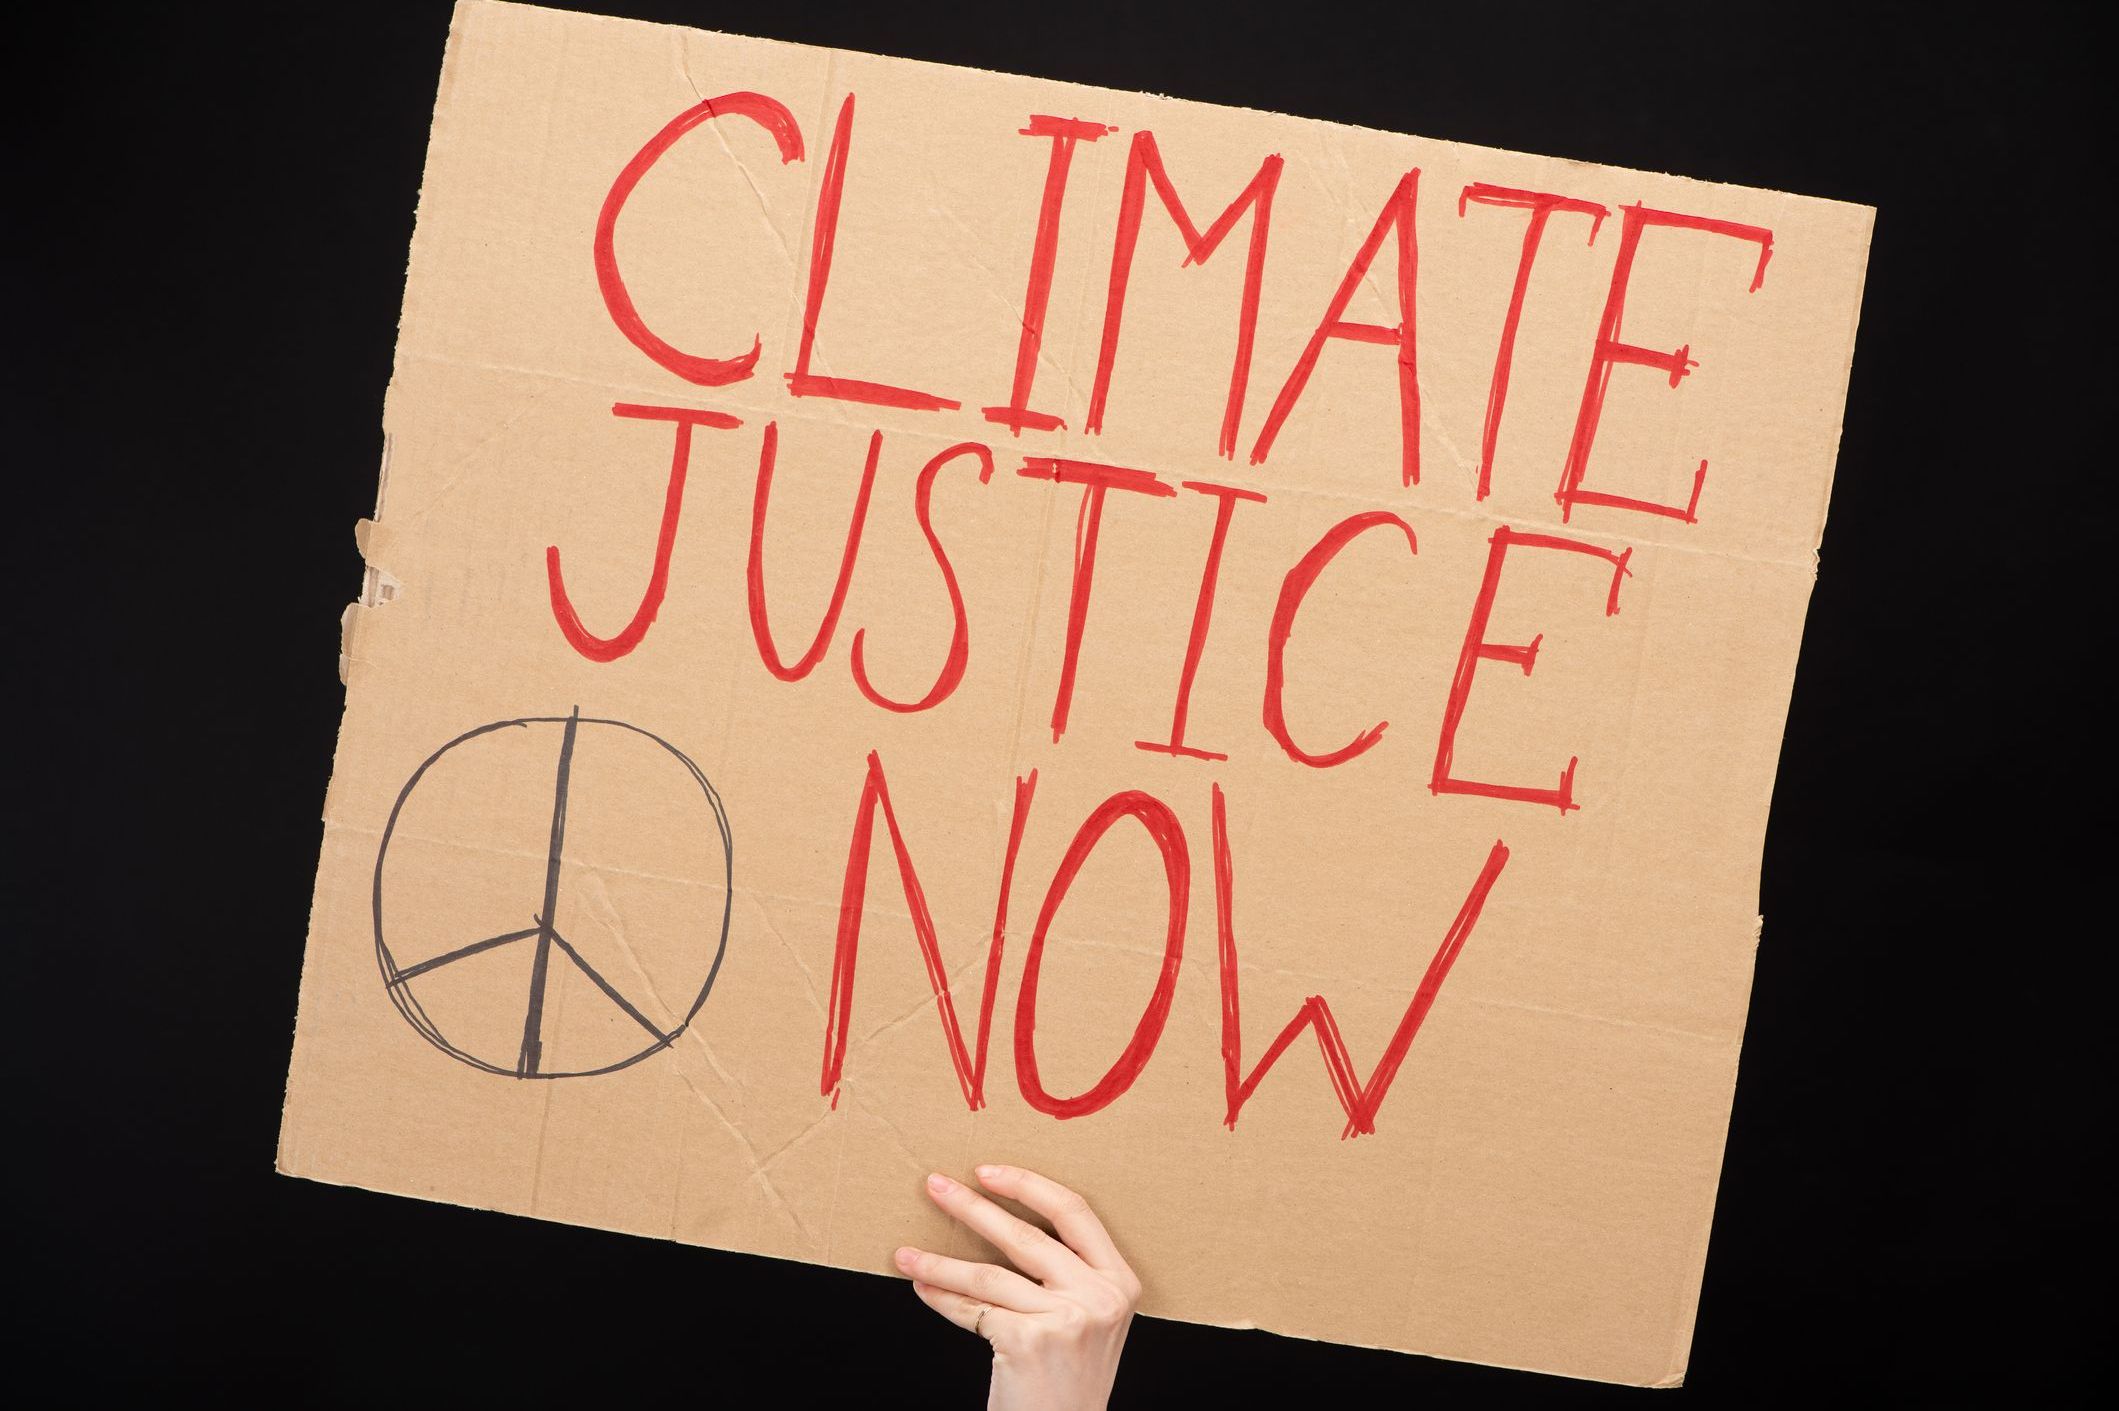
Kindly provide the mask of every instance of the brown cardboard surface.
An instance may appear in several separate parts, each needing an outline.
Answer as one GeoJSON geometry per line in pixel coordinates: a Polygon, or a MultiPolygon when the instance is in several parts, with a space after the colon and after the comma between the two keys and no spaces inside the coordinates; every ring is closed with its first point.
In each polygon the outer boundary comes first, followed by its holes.
{"type": "Polygon", "coordinates": [[[1836,203],[1024,78],[471,0],[455,12],[412,249],[363,596],[344,624],[347,703],[329,795],[279,1159],[292,1175],[879,1273],[901,1242],[975,1253],[917,1194],[925,1172],[1003,1159],[1049,1171],[1090,1197],[1145,1280],[1145,1312],[1636,1384],[1675,1383],[1687,1357],[1751,979],[1762,833],[1831,478],[1872,212],[1836,203]],[[1224,438],[1249,268],[1258,309],[1234,436],[1224,438]],[[1507,383],[1480,494],[1503,329],[1513,326],[1507,383]],[[1117,263],[1127,272],[1108,377],[1098,377],[1117,263]],[[1251,1087],[1278,1035],[1309,1018],[1251,1087]]]}

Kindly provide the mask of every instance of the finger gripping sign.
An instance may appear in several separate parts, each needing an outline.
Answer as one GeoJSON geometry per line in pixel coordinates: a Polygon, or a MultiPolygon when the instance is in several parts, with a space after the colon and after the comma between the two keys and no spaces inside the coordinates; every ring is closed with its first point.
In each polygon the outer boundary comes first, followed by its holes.
{"type": "Polygon", "coordinates": [[[1834,461],[1872,213],[1859,207],[1163,99],[473,0],[457,8],[438,95],[386,416],[384,473],[341,650],[348,695],[326,814],[279,1158],[288,1173],[671,1239],[887,1273],[897,1246],[951,1247],[920,1180],[995,1159],[1058,1173],[1103,1215],[1158,1314],[1631,1383],[1674,1383],[1685,1367],[1751,980],[1763,830],[1834,461]]]}

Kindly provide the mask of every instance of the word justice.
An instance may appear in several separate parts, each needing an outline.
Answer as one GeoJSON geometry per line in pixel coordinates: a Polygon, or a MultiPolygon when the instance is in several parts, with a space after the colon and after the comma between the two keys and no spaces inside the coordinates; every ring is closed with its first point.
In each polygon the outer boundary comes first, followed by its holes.
{"type": "MultiPolygon", "coordinates": [[[[1149,470],[1035,456],[1022,459],[1015,476],[1076,488],[1080,498],[1062,658],[1048,723],[1055,745],[1066,737],[1095,585],[1101,526],[1115,495],[1145,501],[1188,499],[1213,515],[1213,530],[1201,561],[1185,654],[1172,700],[1168,738],[1136,741],[1144,751],[1210,762],[1229,757],[1188,737],[1194,684],[1212,625],[1231,523],[1240,506],[1267,506],[1262,492],[1204,481],[1173,482],[1149,470]]],[[[1494,641],[1488,624],[1505,577],[1517,576],[1516,560],[1558,553],[1591,558],[1609,569],[1608,587],[1601,590],[1604,615],[1616,615],[1631,553],[1557,535],[1518,531],[1504,525],[1494,529],[1448,692],[1428,783],[1433,794],[1470,794],[1574,810],[1576,759],[1570,758],[1551,785],[1464,778],[1453,766],[1454,745],[1480,664],[1498,662],[1532,674],[1543,641],[1494,641]]],[[[1348,545],[1374,533],[1418,556],[1418,538],[1408,520],[1381,509],[1356,512],[1331,525],[1284,573],[1265,636],[1265,686],[1258,719],[1288,759],[1319,771],[1345,765],[1379,744],[1389,723],[1379,720],[1340,744],[1299,739],[1285,709],[1287,647],[1309,592],[1348,545]]],[[[779,442],[777,423],[767,423],[760,434],[746,570],[748,621],[759,659],[774,678],[789,683],[809,677],[830,651],[856,570],[885,437],[873,432],[822,620],[799,653],[783,647],[770,609],[764,549],[779,442]]],[[[622,403],[612,408],[619,417],[667,421],[673,428],[673,450],[662,516],[644,593],[629,622],[614,635],[601,636],[585,624],[570,595],[560,546],[546,547],[550,608],[567,643],[590,661],[613,661],[637,648],[656,618],[667,591],[695,430],[735,430],[739,420],[723,413],[622,403]]],[[[916,477],[910,506],[948,599],[951,641],[931,685],[915,699],[888,696],[869,676],[864,648],[869,628],[854,633],[847,659],[854,684],[873,707],[905,714],[934,710],[958,689],[971,663],[972,623],[950,554],[933,521],[933,500],[942,474],[961,464],[960,479],[990,484],[998,464],[991,448],[967,441],[933,455],[916,477]]],[[[1128,609],[1136,618],[1153,607],[1137,602],[1128,609]]]]}

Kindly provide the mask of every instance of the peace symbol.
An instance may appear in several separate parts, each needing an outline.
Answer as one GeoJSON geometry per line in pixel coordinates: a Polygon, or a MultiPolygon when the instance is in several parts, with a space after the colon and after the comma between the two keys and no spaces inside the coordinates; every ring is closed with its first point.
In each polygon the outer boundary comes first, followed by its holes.
{"type": "MultiPolygon", "coordinates": [[[[578,707],[567,716],[529,717],[494,722],[463,733],[434,752],[414,771],[397,796],[377,850],[372,898],[376,955],[388,997],[410,1026],[433,1046],[457,1060],[486,1072],[525,1080],[593,1076],[621,1070],[671,1046],[697,1016],[711,990],[725,954],[733,892],[733,841],[721,798],[696,764],[667,740],[620,720],[581,717],[578,707]],[[717,935],[710,915],[702,918],[697,932],[682,937],[681,967],[703,975],[685,1007],[673,1022],[657,1022],[644,1007],[594,965],[560,930],[569,802],[578,745],[585,732],[629,732],[629,737],[650,742],[686,773],[704,804],[698,823],[710,817],[719,842],[720,900],[717,935]],[[454,751],[516,729],[557,736],[557,771],[540,779],[550,781],[550,826],[541,897],[526,898],[522,915],[531,924],[459,944],[411,964],[400,964],[386,936],[385,871],[407,805],[433,769],[454,751]],[[432,996],[422,1000],[422,984],[475,957],[516,949],[530,948],[527,995],[509,1001],[520,1013],[520,1042],[507,1054],[494,1038],[495,1014],[466,1014],[463,996],[452,996],[456,1017],[438,1014],[432,996]],[[555,1063],[546,1033],[554,974],[569,966],[639,1031],[632,1043],[555,1063]],[[467,1020],[485,1036],[459,1044],[443,1033],[443,1018],[454,1028],[467,1020]]],[[[475,1007],[491,1008],[491,987],[477,992],[475,1007]]],[[[511,1019],[505,1030],[511,1042],[516,1028],[511,1019]]]]}

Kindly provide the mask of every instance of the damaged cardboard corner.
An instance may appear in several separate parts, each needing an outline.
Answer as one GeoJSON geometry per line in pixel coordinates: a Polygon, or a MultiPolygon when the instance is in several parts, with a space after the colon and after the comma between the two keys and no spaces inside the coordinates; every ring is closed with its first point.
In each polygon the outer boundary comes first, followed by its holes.
{"type": "Polygon", "coordinates": [[[980,1252],[917,1195],[924,1174],[999,1159],[1042,1169],[1087,1195],[1143,1278],[1147,1313],[1646,1386],[1683,1380],[1756,952],[1762,835],[1835,455],[1872,213],[1838,203],[998,74],[471,0],[455,11],[412,249],[375,518],[357,528],[365,579],[341,629],[347,703],[329,795],[280,1152],[292,1175],[885,1274],[902,1242],[980,1252]]]}
{"type": "Polygon", "coordinates": [[[371,541],[376,538],[378,527],[376,520],[363,518],[355,524],[355,540],[364,562],[360,596],[343,610],[340,622],[339,678],[342,684],[350,685],[351,667],[356,658],[356,635],[365,614],[395,601],[402,586],[398,579],[378,563],[371,541]]]}
{"type": "Polygon", "coordinates": [[[383,434],[383,449],[379,459],[374,514],[356,521],[354,528],[356,546],[363,562],[362,581],[359,596],[345,608],[341,615],[338,672],[342,685],[350,685],[351,667],[355,657],[355,636],[363,609],[373,609],[395,599],[401,583],[378,564],[372,544],[388,493],[391,437],[386,429],[383,434]]]}

